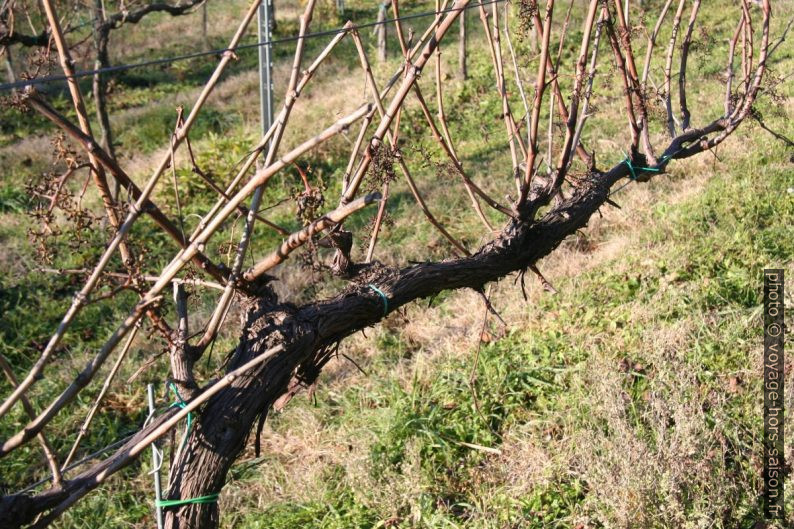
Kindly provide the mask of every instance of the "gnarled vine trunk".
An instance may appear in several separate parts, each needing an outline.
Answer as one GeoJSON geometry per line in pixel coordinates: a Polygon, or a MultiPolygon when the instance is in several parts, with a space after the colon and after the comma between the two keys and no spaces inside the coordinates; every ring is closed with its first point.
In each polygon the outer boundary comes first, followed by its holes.
{"type": "MultiPolygon", "coordinates": [[[[396,270],[376,265],[362,269],[347,290],[333,299],[299,307],[278,304],[273,294],[246,301],[247,310],[239,345],[228,366],[231,370],[271,348],[281,344],[284,349],[254,371],[240,377],[229,387],[211,399],[200,415],[174,468],[178,469],[169,489],[168,498],[196,498],[219,492],[224,484],[227,472],[242,450],[257,420],[262,421],[270,408],[281,396],[301,385],[310,385],[316,378],[335,344],[347,336],[374,324],[384,317],[383,300],[366,285],[375,283],[388,297],[388,309],[394,310],[412,301],[431,296],[450,289],[470,288],[482,291],[484,285],[517,271],[522,272],[553,250],[569,235],[586,225],[589,218],[607,199],[609,187],[626,173],[624,164],[586,184],[562,204],[536,223],[510,222],[499,237],[469,257],[434,263],[430,262],[396,270]]],[[[218,503],[192,504],[168,508],[166,520],[168,528],[213,528],[218,524],[218,503]]]]}

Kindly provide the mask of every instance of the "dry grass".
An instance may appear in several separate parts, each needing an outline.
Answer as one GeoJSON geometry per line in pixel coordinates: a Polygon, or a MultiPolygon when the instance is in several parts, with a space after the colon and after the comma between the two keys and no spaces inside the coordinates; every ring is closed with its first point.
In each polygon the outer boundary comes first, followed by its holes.
{"type": "Polygon", "coordinates": [[[643,356],[648,365],[640,369],[647,374],[633,374],[616,370],[617,358],[594,357],[584,366],[582,383],[587,393],[588,427],[577,429],[565,443],[570,453],[571,469],[588,483],[589,493],[582,508],[596,521],[613,527],[705,527],[720,519],[742,483],[731,480],[731,471],[723,466],[730,447],[718,432],[728,425],[724,422],[709,428],[705,410],[709,409],[717,416],[726,413],[727,403],[702,392],[694,374],[698,366],[689,365],[684,356],[690,331],[685,324],[668,329],[661,329],[646,341],[648,353],[643,356]],[[631,410],[633,403],[625,389],[628,380],[636,376],[648,377],[649,385],[645,395],[647,410],[638,417],[631,410]],[[696,518],[687,515],[692,501],[700,503],[693,508],[700,515],[696,518]],[[693,490],[700,492],[695,497],[689,496],[693,490]]]}

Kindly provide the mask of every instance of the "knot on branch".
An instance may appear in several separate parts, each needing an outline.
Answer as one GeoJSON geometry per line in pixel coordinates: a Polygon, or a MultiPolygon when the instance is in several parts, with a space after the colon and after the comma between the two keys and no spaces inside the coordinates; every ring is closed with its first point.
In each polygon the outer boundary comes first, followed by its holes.
{"type": "Polygon", "coordinates": [[[367,285],[372,284],[383,284],[397,277],[399,273],[398,269],[390,267],[376,260],[369,263],[358,266],[355,275],[350,278],[351,284],[343,291],[343,295],[355,292],[360,293],[366,290],[367,295],[372,294],[367,285]]]}
{"type": "Polygon", "coordinates": [[[318,240],[318,246],[328,248],[333,248],[337,251],[335,251],[331,267],[331,271],[334,276],[345,278],[349,277],[352,273],[351,266],[352,264],[350,255],[353,243],[353,236],[351,232],[345,230],[339,229],[318,240]]]}
{"type": "Polygon", "coordinates": [[[262,274],[248,281],[241,281],[237,290],[247,298],[243,302],[243,309],[251,306],[254,301],[265,302],[274,305],[278,303],[278,298],[270,283],[276,279],[273,275],[262,274]]]}
{"type": "MultiPolygon", "coordinates": [[[[299,364],[295,369],[291,379],[287,386],[286,390],[273,404],[274,411],[280,411],[303,389],[308,389],[311,395],[316,387],[318,378],[322,370],[331,358],[338,356],[339,342],[334,343],[319,349],[299,364]]],[[[261,425],[257,430],[255,449],[257,457],[259,455],[260,445],[261,425]]]]}
{"type": "Polygon", "coordinates": [[[0,497],[0,527],[18,527],[28,523],[42,512],[42,503],[46,506],[54,506],[67,495],[65,492],[60,492],[56,491],[43,499],[41,495],[34,497],[27,494],[13,494],[0,497]]]}

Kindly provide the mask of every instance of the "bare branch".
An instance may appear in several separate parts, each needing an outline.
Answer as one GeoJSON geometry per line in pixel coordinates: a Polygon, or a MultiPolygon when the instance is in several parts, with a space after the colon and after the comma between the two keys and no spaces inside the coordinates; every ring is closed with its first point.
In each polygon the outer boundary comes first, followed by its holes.
{"type": "Polygon", "coordinates": [[[381,201],[382,194],[375,192],[340,207],[315,221],[301,230],[292,234],[277,250],[245,272],[244,277],[247,281],[253,281],[287,259],[292,252],[303,245],[318,233],[340,223],[357,211],[376,201],[381,201]]]}
{"type": "Polygon", "coordinates": [[[642,76],[640,82],[643,97],[645,96],[647,87],[647,82],[651,64],[652,55],[658,34],[663,23],[665,17],[668,12],[673,0],[667,0],[662,9],[658,17],[652,33],[648,36],[648,40],[642,76]]]}
{"type": "Polygon", "coordinates": [[[681,56],[678,82],[679,84],[679,101],[682,117],[681,122],[682,130],[685,131],[689,129],[691,116],[687,106],[686,93],[686,69],[689,50],[691,43],[692,33],[699,9],[701,4],[700,0],[695,0],[693,4],[691,13],[687,29],[681,48],[681,56]]]}
{"type": "Polygon", "coordinates": [[[734,105],[732,87],[734,76],[734,65],[735,49],[739,38],[742,33],[744,24],[744,16],[739,21],[733,37],[729,42],[728,63],[726,70],[726,80],[725,103],[724,105],[726,117],[731,114],[734,105]]]}
{"type": "Polygon", "coordinates": [[[527,152],[520,135],[515,121],[512,114],[507,96],[501,53],[497,5],[492,3],[493,11],[491,15],[493,19],[493,33],[488,23],[488,14],[481,0],[479,4],[480,16],[491,56],[496,80],[496,87],[502,103],[502,116],[504,120],[513,166],[513,174],[518,173],[519,155],[516,146],[520,149],[522,157],[526,158],[527,152]]]}
{"type": "MultiPolygon", "coordinates": [[[[585,20],[583,33],[579,56],[577,60],[574,84],[571,99],[569,119],[565,124],[566,128],[566,134],[557,166],[555,180],[549,193],[559,189],[565,176],[574,149],[577,144],[574,140],[578,115],[579,103],[581,97],[586,68],[591,36],[598,4],[598,0],[591,0],[585,20]]],[[[598,38],[596,36],[596,46],[598,38]]],[[[593,62],[596,60],[594,55],[593,62]]]]}
{"type": "MultiPolygon", "coordinates": [[[[40,432],[36,436],[41,446],[42,450],[49,465],[52,477],[54,487],[60,487],[62,479],[61,471],[54,451],[44,434],[40,432]]],[[[14,374],[11,366],[6,359],[0,352],[0,366],[12,387],[15,388],[18,386],[18,381],[14,374]]],[[[25,412],[30,419],[35,419],[36,415],[35,410],[26,396],[22,395],[20,399],[25,412]]]]}
{"type": "MultiPolygon", "coordinates": [[[[263,195],[266,182],[264,182],[254,190],[242,235],[238,244],[232,269],[224,291],[214,310],[197,350],[200,356],[206,346],[214,340],[240,277],[245,257],[253,230],[257,212],[263,195]]],[[[304,37],[311,21],[314,8],[315,0],[309,0],[301,17],[299,34],[285,101],[282,109],[275,124],[275,129],[269,141],[267,154],[262,165],[266,167],[273,163],[282,139],[293,106],[298,97],[298,86],[300,67],[303,59],[304,37]]],[[[338,39],[333,39],[332,44],[337,43],[346,32],[341,32],[338,39]]],[[[305,73],[303,77],[308,80],[310,73],[305,73]]]]}
{"type": "Polygon", "coordinates": [[[635,63],[631,42],[631,31],[629,27],[623,10],[621,9],[619,0],[615,0],[616,9],[620,30],[620,38],[622,45],[625,58],[626,72],[626,80],[628,83],[628,88],[638,120],[638,125],[640,129],[640,135],[642,143],[642,149],[650,164],[655,164],[656,160],[650,140],[649,127],[646,106],[644,95],[641,89],[640,81],[635,63]]]}
{"type": "Polygon", "coordinates": [[[640,139],[641,126],[637,118],[632,92],[632,83],[625,59],[620,47],[608,6],[603,7],[608,38],[612,48],[615,60],[623,85],[624,98],[631,137],[631,151],[636,151],[639,145],[640,139]]]}
{"type": "Polygon", "coordinates": [[[548,0],[543,25],[543,32],[540,58],[536,80],[532,114],[529,131],[529,146],[526,161],[525,174],[520,196],[517,205],[519,209],[523,207],[527,198],[532,178],[535,172],[535,163],[539,151],[538,144],[538,129],[542,100],[546,85],[547,62],[549,62],[549,48],[554,0],[548,0]]]}
{"type": "MultiPolygon", "coordinates": [[[[112,255],[119,246],[140,214],[145,204],[170,160],[170,153],[164,156],[152,175],[137,201],[132,206],[129,214],[106,249],[86,283],[74,299],[70,307],[36,363],[14,392],[0,406],[0,417],[4,415],[16,401],[33,383],[44,368],[52,353],[63,338],[66,331],[88,298],[109,262],[112,255]]],[[[178,130],[174,140],[174,149],[184,140],[211,92],[217,84],[221,74],[233,55],[227,52],[220,61],[211,77],[199,95],[184,125],[178,130]]],[[[141,301],[133,312],[138,315],[121,327],[124,331],[110,339],[109,345],[111,350],[146,309],[154,303],[157,293],[141,301]]],[[[230,50],[236,47],[250,21],[253,17],[261,0],[254,0],[229,45],[230,50]]],[[[36,433],[31,432],[11,437],[16,441],[8,440],[0,449],[0,457],[36,433]]],[[[60,407],[56,407],[41,415],[37,428],[43,427],[55,414],[60,407]]],[[[105,358],[110,350],[99,353],[98,358],[105,358]]],[[[189,258],[199,252],[195,251],[189,258]]]]}
{"type": "MultiPolygon", "coordinates": [[[[511,58],[514,72],[515,80],[523,105],[526,118],[527,128],[528,130],[530,123],[529,119],[530,113],[530,109],[521,77],[515,53],[510,35],[508,16],[510,4],[505,2],[504,11],[505,23],[503,28],[507,45],[511,58]]],[[[520,193],[520,176],[517,170],[515,175],[516,181],[517,189],[520,193]]]]}
{"type": "Polygon", "coordinates": [[[396,114],[399,107],[401,107],[406,96],[438,44],[469,0],[457,0],[449,12],[447,13],[432,33],[432,38],[425,44],[419,57],[413,65],[407,71],[402,82],[379,124],[370,141],[370,148],[366,152],[356,172],[345,191],[342,198],[343,203],[350,202],[355,195],[372,160],[372,152],[380,145],[396,114]]]}
{"type": "MultiPolygon", "coordinates": [[[[80,88],[74,74],[73,61],[62,31],[59,19],[53,5],[52,0],[42,0],[42,4],[46,13],[53,39],[56,45],[62,69],[67,78],[67,83],[81,131],[88,137],[92,137],[91,129],[80,88]]],[[[111,195],[103,167],[98,161],[94,153],[89,151],[88,156],[91,165],[91,169],[97,189],[102,200],[108,221],[115,230],[119,230],[120,222],[117,214],[115,202],[111,195]]],[[[120,240],[119,247],[122,260],[126,266],[131,267],[135,259],[126,242],[120,240]]]]}
{"type": "MultiPolygon", "coordinates": [[[[581,115],[574,134],[573,143],[575,149],[579,144],[581,136],[585,123],[589,116],[590,99],[592,95],[594,82],[596,71],[598,54],[601,34],[604,22],[603,14],[602,13],[597,24],[594,39],[593,50],[591,56],[590,64],[588,70],[588,75],[587,84],[583,98],[584,100],[581,115]]],[[[569,159],[569,166],[573,160],[569,159]]]]}
{"type": "MultiPolygon", "coordinates": [[[[97,144],[93,137],[87,135],[78,128],[65,117],[58,112],[35,92],[31,90],[25,94],[24,102],[34,109],[76,140],[88,153],[92,153],[100,164],[106,168],[129,194],[133,200],[139,200],[143,192],[118,164],[114,159],[97,144]]],[[[159,226],[183,249],[186,245],[181,232],[150,198],[146,198],[142,205],[143,209],[155,222],[159,226]]],[[[195,257],[194,262],[198,268],[205,271],[218,281],[225,281],[226,275],[225,271],[208,259],[204,254],[200,253],[195,257]]]]}
{"type": "Polygon", "coordinates": [[[141,21],[146,15],[159,12],[166,13],[172,16],[180,16],[188,13],[195,7],[207,1],[208,0],[181,0],[175,4],[171,4],[164,2],[157,2],[151,3],[130,11],[125,9],[106,18],[103,24],[106,28],[113,29],[117,29],[126,23],[135,24],[141,21]]]}
{"type": "MultiPolygon", "coordinates": [[[[94,404],[87,415],[78,432],[78,434],[67,457],[64,461],[62,467],[65,472],[74,457],[82,439],[88,431],[91,423],[114,379],[122,363],[130,349],[139,328],[137,325],[130,333],[115,362],[104,382],[99,394],[96,398],[94,404]]],[[[35,420],[35,415],[30,418],[35,420]]]]}
{"type": "Polygon", "coordinates": [[[671,138],[675,137],[676,132],[671,100],[672,97],[671,92],[672,88],[671,79],[672,61],[678,32],[685,3],[685,0],[679,0],[679,4],[676,12],[674,16],[670,40],[668,45],[666,61],[664,71],[664,88],[665,106],[667,114],[667,126],[668,132],[671,138]]]}

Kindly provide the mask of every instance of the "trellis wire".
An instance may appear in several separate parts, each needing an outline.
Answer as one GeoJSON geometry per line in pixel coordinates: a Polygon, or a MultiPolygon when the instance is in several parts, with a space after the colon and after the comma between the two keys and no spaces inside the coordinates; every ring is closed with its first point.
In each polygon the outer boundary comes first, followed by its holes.
{"type": "MultiPolygon", "coordinates": [[[[341,27],[307,34],[303,37],[293,36],[253,43],[240,45],[234,48],[223,48],[197,52],[133,63],[117,65],[104,68],[76,71],[73,78],[80,78],[103,73],[114,73],[134,69],[173,63],[180,61],[208,56],[219,55],[271,45],[281,44],[306,39],[332,36],[349,30],[341,27]]],[[[67,80],[70,77],[62,74],[0,84],[0,92],[67,80]]],[[[356,24],[355,28],[360,29],[409,20],[434,16],[455,10],[455,8],[450,8],[439,11],[430,11],[376,21],[356,24]]],[[[487,5],[501,3],[508,0],[486,0],[481,3],[467,5],[463,10],[478,8],[482,5],[487,5]]]]}

